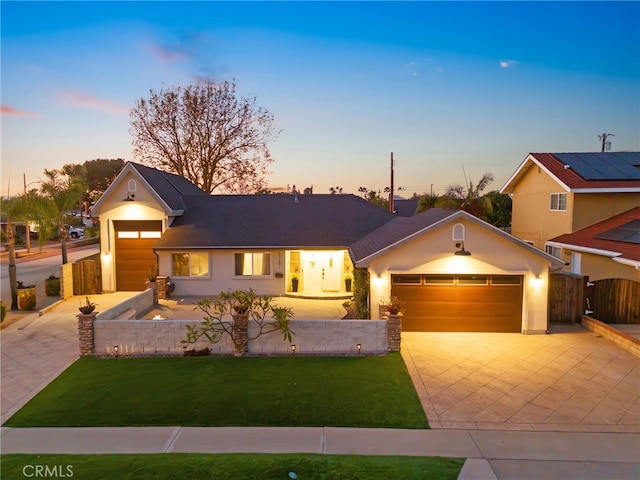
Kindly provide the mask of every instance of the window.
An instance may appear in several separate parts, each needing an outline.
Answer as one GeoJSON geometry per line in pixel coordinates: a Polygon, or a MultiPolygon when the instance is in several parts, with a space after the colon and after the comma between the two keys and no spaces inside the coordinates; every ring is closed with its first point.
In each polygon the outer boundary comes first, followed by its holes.
{"type": "Polygon", "coordinates": [[[209,274],[209,255],[206,253],[178,253],[172,255],[172,275],[178,277],[207,277],[209,274]]]}
{"type": "Polygon", "coordinates": [[[136,181],[132,179],[130,179],[127,186],[128,188],[128,192],[136,192],[136,181]]]}
{"type": "Polygon", "coordinates": [[[421,275],[392,275],[392,284],[421,284],[421,275]]]}
{"type": "Polygon", "coordinates": [[[550,194],[550,210],[555,211],[567,211],[567,193],[559,193],[557,194],[550,194]]]}
{"type": "Polygon", "coordinates": [[[521,278],[523,278],[519,276],[508,275],[504,276],[492,276],[491,281],[492,285],[521,285],[521,278]]]}
{"type": "Polygon", "coordinates": [[[462,223],[458,223],[453,226],[452,231],[452,240],[455,241],[464,241],[465,239],[465,227],[462,223]]]}
{"type": "Polygon", "coordinates": [[[425,285],[454,285],[454,276],[450,275],[428,275],[424,277],[425,285]]]}
{"type": "Polygon", "coordinates": [[[550,246],[552,245],[546,245],[545,248],[546,253],[547,253],[557,258],[562,258],[562,249],[558,247],[550,246]]]}
{"type": "Polygon", "coordinates": [[[271,253],[235,253],[235,276],[267,276],[271,275],[271,253]]]}
{"type": "Polygon", "coordinates": [[[488,285],[488,276],[463,275],[458,277],[458,285],[488,285]]]}

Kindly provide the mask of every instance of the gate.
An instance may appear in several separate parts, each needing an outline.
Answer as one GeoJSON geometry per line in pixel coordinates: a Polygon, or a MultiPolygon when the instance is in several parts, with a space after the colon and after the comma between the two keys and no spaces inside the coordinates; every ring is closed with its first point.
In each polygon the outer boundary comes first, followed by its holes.
{"type": "Polygon", "coordinates": [[[562,271],[553,273],[550,276],[548,296],[548,322],[573,323],[581,323],[583,302],[584,280],[582,276],[562,271]]]}
{"type": "Polygon", "coordinates": [[[585,309],[589,310],[592,317],[606,323],[636,324],[640,323],[640,282],[626,279],[612,278],[614,279],[604,279],[588,283],[585,292],[585,309]]]}
{"type": "Polygon", "coordinates": [[[73,263],[73,289],[74,295],[78,295],[101,294],[101,269],[100,262],[93,260],[84,260],[79,262],[73,263]]]}

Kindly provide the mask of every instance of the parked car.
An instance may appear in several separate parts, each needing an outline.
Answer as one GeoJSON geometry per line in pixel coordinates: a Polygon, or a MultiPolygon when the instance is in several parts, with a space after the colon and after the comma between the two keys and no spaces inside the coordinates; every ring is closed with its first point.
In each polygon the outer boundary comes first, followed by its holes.
{"type": "Polygon", "coordinates": [[[84,236],[84,229],[82,228],[70,226],[68,228],[68,236],[73,239],[77,239],[84,236]]]}

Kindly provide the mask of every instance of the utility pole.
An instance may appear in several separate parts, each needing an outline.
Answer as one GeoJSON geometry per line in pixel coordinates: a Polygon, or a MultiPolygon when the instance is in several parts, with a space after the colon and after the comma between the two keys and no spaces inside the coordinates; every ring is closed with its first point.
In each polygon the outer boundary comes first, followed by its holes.
{"type": "Polygon", "coordinates": [[[390,157],[390,181],[389,204],[389,208],[392,213],[394,212],[394,165],[393,152],[391,152],[390,157]]]}
{"type": "Polygon", "coordinates": [[[601,141],[602,143],[602,147],[601,152],[605,152],[606,147],[608,146],[610,150],[610,148],[611,142],[609,141],[607,146],[607,144],[606,139],[615,135],[611,133],[603,133],[602,135],[598,135],[598,137],[601,141]]]}
{"type": "MultiPolygon", "coordinates": [[[[25,223],[26,238],[27,254],[30,254],[31,245],[30,236],[30,232],[29,217],[27,216],[25,223]]],[[[27,190],[26,175],[27,174],[23,173],[23,192],[25,200],[26,202],[27,198],[27,190]]]]}

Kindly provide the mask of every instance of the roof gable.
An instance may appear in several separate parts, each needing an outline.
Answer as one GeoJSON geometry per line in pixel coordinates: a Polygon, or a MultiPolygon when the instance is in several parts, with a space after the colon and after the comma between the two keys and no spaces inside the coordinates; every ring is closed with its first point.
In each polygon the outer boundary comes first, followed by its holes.
{"type": "Polygon", "coordinates": [[[567,191],[579,193],[612,192],[640,192],[640,152],[603,152],[601,153],[530,153],[500,190],[501,193],[513,193],[515,186],[520,180],[532,167],[537,166],[543,170],[567,191]]]}
{"type": "Polygon", "coordinates": [[[383,226],[352,245],[349,249],[353,260],[358,266],[395,248],[400,246],[418,236],[446,225],[450,225],[462,219],[466,219],[495,234],[500,236],[526,250],[544,258],[552,264],[559,266],[564,265],[561,261],[546,253],[476,217],[462,210],[450,210],[434,208],[409,218],[399,218],[383,226]]]}
{"type": "Polygon", "coordinates": [[[186,210],[182,216],[175,219],[171,226],[155,244],[156,249],[200,248],[344,248],[394,218],[393,214],[354,195],[308,195],[276,194],[272,195],[238,195],[184,196],[186,210]]]}
{"type": "Polygon", "coordinates": [[[183,177],[132,162],[127,162],[124,168],[92,208],[93,215],[98,215],[101,207],[124,180],[127,175],[131,174],[138,180],[145,184],[150,192],[167,212],[169,215],[179,215],[183,213],[185,206],[183,199],[183,195],[205,196],[209,195],[183,177]]]}

